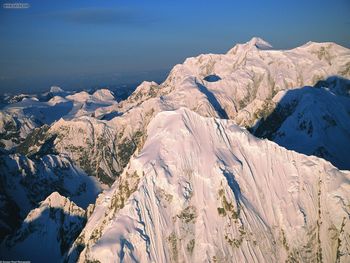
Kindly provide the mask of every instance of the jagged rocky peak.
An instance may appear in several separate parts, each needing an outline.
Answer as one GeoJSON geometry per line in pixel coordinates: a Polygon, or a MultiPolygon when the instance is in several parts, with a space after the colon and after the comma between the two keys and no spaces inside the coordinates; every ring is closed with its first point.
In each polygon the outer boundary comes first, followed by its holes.
{"type": "Polygon", "coordinates": [[[34,220],[42,211],[48,208],[53,208],[60,209],[65,213],[73,215],[77,215],[83,217],[84,217],[85,213],[85,210],[79,207],[72,201],[66,197],[65,197],[61,195],[57,192],[53,192],[43,201],[40,204],[39,208],[35,209],[30,212],[25,220],[25,222],[29,222],[34,220]]]}

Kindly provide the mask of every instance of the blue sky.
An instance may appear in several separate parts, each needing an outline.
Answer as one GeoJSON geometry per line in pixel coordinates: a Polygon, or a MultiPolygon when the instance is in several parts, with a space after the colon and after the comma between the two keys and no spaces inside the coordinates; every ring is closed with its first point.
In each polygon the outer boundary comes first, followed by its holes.
{"type": "Polygon", "coordinates": [[[0,1],[0,92],[42,90],[47,89],[52,85],[59,85],[68,89],[113,84],[124,82],[137,82],[143,79],[161,79],[167,71],[187,57],[205,53],[224,53],[236,43],[248,41],[252,36],[259,36],[271,43],[275,48],[292,48],[309,41],[333,41],[350,48],[350,0],[292,0],[277,1],[267,0],[263,1],[223,0],[214,1],[198,0],[177,1],[157,0],[125,0],[121,1],[103,0],[93,1],[83,0],[29,1],[21,0],[31,5],[29,9],[4,9],[2,4],[17,1],[0,1]]]}

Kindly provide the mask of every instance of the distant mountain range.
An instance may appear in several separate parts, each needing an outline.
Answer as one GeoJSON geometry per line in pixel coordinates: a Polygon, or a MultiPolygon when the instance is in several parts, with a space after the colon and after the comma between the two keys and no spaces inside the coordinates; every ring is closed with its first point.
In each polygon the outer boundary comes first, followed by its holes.
{"type": "Polygon", "coordinates": [[[350,50],[334,43],[309,43],[291,50],[274,50],[269,43],[259,38],[253,38],[249,42],[235,46],[225,54],[208,54],[186,59],[184,63],[174,66],[164,83],[144,82],[126,99],[121,100],[111,90],[102,89],[91,92],[67,92],[58,87],[52,87],[48,93],[37,95],[19,95],[7,97],[0,113],[0,194],[1,200],[0,235],[3,240],[0,246],[2,259],[62,262],[347,262],[350,258],[350,155],[350,50]]]}

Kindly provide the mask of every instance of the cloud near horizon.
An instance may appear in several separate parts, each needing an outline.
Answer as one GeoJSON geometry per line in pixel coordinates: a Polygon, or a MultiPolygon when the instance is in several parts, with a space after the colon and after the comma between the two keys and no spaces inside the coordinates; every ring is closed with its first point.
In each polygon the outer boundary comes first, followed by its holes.
{"type": "Polygon", "coordinates": [[[138,10],[119,9],[115,8],[111,9],[107,8],[96,8],[79,8],[55,13],[50,15],[51,19],[52,17],[63,20],[66,22],[87,25],[148,25],[157,21],[157,17],[153,15],[151,16],[145,13],[138,10]]]}

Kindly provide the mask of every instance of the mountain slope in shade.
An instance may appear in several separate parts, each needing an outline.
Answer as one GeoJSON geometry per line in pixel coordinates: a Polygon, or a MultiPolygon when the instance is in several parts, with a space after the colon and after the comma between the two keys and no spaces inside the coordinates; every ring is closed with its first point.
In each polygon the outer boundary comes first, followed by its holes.
{"type": "Polygon", "coordinates": [[[18,154],[8,155],[0,153],[0,172],[1,208],[2,212],[0,228],[0,236],[10,233],[18,226],[18,221],[25,218],[30,211],[38,206],[41,201],[42,201],[53,192],[57,191],[61,194],[69,198],[81,207],[85,208],[94,203],[98,194],[102,191],[101,186],[96,178],[88,176],[86,173],[72,163],[70,159],[65,156],[59,155],[45,155],[44,157],[32,160],[27,157],[18,154]]]}
{"type": "Polygon", "coordinates": [[[0,147],[2,148],[9,149],[23,141],[26,136],[31,133],[31,132],[37,125],[35,121],[31,119],[25,118],[19,118],[14,114],[3,111],[0,111],[0,147]]]}
{"type": "Polygon", "coordinates": [[[181,110],[160,113],[152,120],[147,129],[147,140],[142,151],[131,160],[127,168],[111,189],[100,195],[85,228],[77,239],[69,254],[69,261],[74,262],[83,247],[78,261],[113,262],[117,261],[130,262],[267,262],[297,261],[348,262],[350,258],[350,226],[349,221],[350,173],[338,170],[328,162],[315,157],[310,157],[287,150],[270,141],[257,139],[230,121],[202,117],[186,108],[181,110]]]}
{"type": "Polygon", "coordinates": [[[350,170],[350,157],[348,153],[350,142],[350,81],[337,77],[332,77],[324,81],[320,82],[313,87],[304,87],[300,89],[291,90],[279,93],[273,100],[276,106],[272,113],[263,117],[254,126],[251,130],[254,135],[272,140],[285,148],[294,150],[301,153],[318,156],[332,162],[337,168],[350,170]]]}
{"type": "Polygon", "coordinates": [[[39,207],[31,211],[25,219],[18,231],[7,237],[2,243],[0,248],[2,259],[7,260],[27,260],[29,259],[34,262],[61,262],[66,251],[78,235],[85,223],[86,219],[85,211],[72,202],[68,199],[60,195],[56,192],[54,192],[42,202],[39,207]]]}

